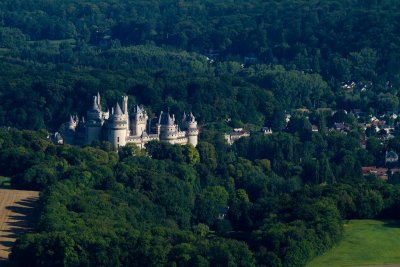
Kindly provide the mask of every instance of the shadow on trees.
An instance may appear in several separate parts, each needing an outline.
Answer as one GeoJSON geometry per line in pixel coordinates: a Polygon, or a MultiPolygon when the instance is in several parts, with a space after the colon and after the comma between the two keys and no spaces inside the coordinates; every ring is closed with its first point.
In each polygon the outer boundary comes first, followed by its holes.
{"type": "Polygon", "coordinates": [[[389,220],[385,221],[384,225],[385,227],[396,228],[400,228],[400,221],[398,220],[389,220]]]}

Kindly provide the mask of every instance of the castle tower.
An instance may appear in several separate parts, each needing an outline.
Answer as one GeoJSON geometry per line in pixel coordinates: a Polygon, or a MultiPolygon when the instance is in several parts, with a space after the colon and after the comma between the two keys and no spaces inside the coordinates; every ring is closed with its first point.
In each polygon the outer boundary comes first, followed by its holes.
{"type": "Polygon", "coordinates": [[[123,113],[126,115],[128,115],[128,96],[123,96],[123,113]]]}
{"type": "Polygon", "coordinates": [[[134,136],[140,136],[142,135],[145,130],[146,132],[147,126],[148,116],[146,111],[138,106],[137,105],[134,109],[134,112],[131,119],[131,134],[134,136]]]}
{"type": "Polygon", "coordinates": [[[190,115],[184,114],[182,121],[182,131],[176,123],[175,116],[167,112],[161,112],[158,119],[154,118],[154,122],[149,121],[148,113],[142,108],[136,105],[133,113],[129,117],[128,108],[128,97],[124,95],[122,109],[118,101],[111,111],[103,112],[101,108],[100,93],[93,97],[92,107],[87,111],[86,121],[75,116],[70,116],[69,121],[63,125],[63,135],[65,143],[80,145],[90,144],[94,141],[107,140],[111,143],[114,149],[118,150],[120,146],[125,146],[127,142],[137,143],[140,142],[141,146],[151,140],[158,139],[162,141],[166,141],[172,144],[188,144],[197,145],[199,131],[196,120],[191,112],[190,115]],[[149,134],[156,131],[157,135],[149,134]]]}
{"type": "Polygon", "coordinates": [[[101,111],[101,106],[100,95],[98,91],[97,96],[97,105],[101,111]]]}
{"type": "Polygon", "coordinates": [[[186,127],[187,127],[186,131],[188,138],[188,143],[196,147],[198,143],[198,140],[199,130],[197,126],[197,122],[193,114],[191,112],[190,115],[186,117],[186,127]]]}
{"type": "Polygon", "coordinates": [[[126,140],[128,128],[128,123],[126,119],[126,117],[121,108],[119,104],[120,103],[117,103],[108,121],[108,140],[117,151],[121,146],[125,146],[126,144],[126,140]]]}
{"type": "Polygon", "coordinates": [[[169,112],[165,113],[161,111],[159,122],[159,128],[160,140],[165,141],[167,141],[173,144],[174,142],[177,138],[178,131],[177,126],[175,123],[175,118],[170,116],[169,112]]]}
{"type": "Polygon", "coordinates": [[[70,114],[70,118],[68,122],[66,123],[65,124],[63,132],[64,142],[68,144],[74,144],[75,134],[76,129],[78,122],[79,121],[75,120],[70,114]]]}
{"type": "Polygon", "coordinates": [[[87,111],[87,120],[85,129],[86,129],[85,137],[86,141],[87,144],[91,144],[93,141],[97,141],[101,139],[101,130],[103,122],[102,117],[102,113],[99,106],[100,102],[99,95],[93,97],[93,101],[91,109],[87,111]]]}
{"type": "Polygon", "coordinates": [[[128,109],[128,96],[123,96],[123,110],[122,110],[126,121],[127,123],[127,127],[128,131],[127,132],[127,136],[129,136],[130,130],[130,125],[128,109]]]}
{"type": "Polygon", "coordinates": [[[67,129],[73,131],[75,131],[77,124],[77,120],[75,120],[72,116],[71,114],[70,117],[70,118],[68,122],[67,123],[67,129]]]}

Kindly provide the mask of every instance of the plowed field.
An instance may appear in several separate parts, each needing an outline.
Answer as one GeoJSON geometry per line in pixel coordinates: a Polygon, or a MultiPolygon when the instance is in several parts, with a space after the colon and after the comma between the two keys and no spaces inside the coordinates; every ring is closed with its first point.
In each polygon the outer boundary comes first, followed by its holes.
{"type": "Polygon", "coordinates": [[[30,224],[34,209],[38,199],[39,192],[35,191],[14,190],[4,189],[0,189],[0,261],[6,261],[17,236],[31,229],[30,224]]]}

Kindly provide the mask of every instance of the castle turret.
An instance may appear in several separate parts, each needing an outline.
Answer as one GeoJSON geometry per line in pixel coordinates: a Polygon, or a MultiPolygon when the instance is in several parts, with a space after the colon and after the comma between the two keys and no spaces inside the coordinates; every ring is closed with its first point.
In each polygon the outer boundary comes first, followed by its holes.
{"type": "Polygon", "coordinates": [[[174,142],[177,138],[178,131],[177,126],[175,123],[175,118],[170,116],[169,112],[161,112],[159,120],[159,128],[160,140],[167,141],[171,143],[175,143],[174,142]]]}
{"type": "Polygon", "coordinates": [[[127,123],[127,127],[128,131],[127,129],[126,133],[128,137],[130,134],[130,125],[128,109],[128,96],[123,96],[123,109],[122,111],[124,115],[124,117],[127,123]]]}
{"type": "Polygon", "coordinates": [[[182,126],[184,130],[187,125],[186,121],[187,119],[186,112],[184,112],[182,118],[182,126]]]}
{"type": "Polygon", "coordinates": [[[75,131],[74,142],[74,144],[81,145],[87,143],[87,138],[86,125],[84,117],[80,120],[77,119],[78,123],[75,131]]]}
{"type": "Polygon", "coordinates": [[[93,97],[93,101],[91,109],[87,111],[86,135],[86,143],[90,145],[93,141],[97,141],[101,139],[101,130],[103,122],[102,115],[102,113],[99,105],[100,103],[99,95],[93,97]]]}
{"type": "Polygon", "coordinates": [[[75,120],[70,114],[70,118],[68,122],[64,124],[64,129],[62,135],[63,133],[65,143],[70,144],[74,144],[75,134],[76,129],[78,122],[79,121],[75,120]]]}
{"type": "Polygon", "coordinates": [[[188,130],[187,128],[188,143],[196,147],[198,143],[198,140],[199,130],[197,126],[197,122],[193,114],[191,112],[190,115],[187,119],[187,124],[188,130]]]}
{"type": "Polygon", "coordinates": [[[147,126],[148,116],[146,111],[138,106],[137,105],[134,109],[134,112],[131,117],[131,121],[130,125],[131,135],[136,136],[140,136],[142,135],[145,130],[146,132],[147,126]]]}
{"type": "Polygon", "coordinates": [[[126,139],[127,135],[128,125],[125,115],[122,110],[119,104],[120,103],[117,103],[108,121],[108,141],[113,145],[114,149],[118,149],[119,147],[127,145],[126,144],[126,139]]]}
{"type": "Polygon", "coordinates": [[[100,110],[101,110],[101,106],[100,95],[98,91],[97,96],[97,105],[100,110]]]}
{"type": "Polygon", "coordinates": [[[123,113],[127,115],[128,115],[128,96],[123,96],[123,113]]]}
{"type": "Polygon", "coordinates": [[[70,115],[70,118],[68,122],[67,123],[67,128],[68,130],[75,131],[77,125],[77,121],[71,116],[73,115],[70,115]]]}

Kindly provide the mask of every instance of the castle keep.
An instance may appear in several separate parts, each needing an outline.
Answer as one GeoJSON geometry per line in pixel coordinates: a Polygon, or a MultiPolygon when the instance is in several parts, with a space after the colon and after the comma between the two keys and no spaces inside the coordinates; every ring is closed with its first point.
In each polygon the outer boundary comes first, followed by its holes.
{"type": "Polygon", "coordinates": [[[86,114],[86,118],[79,119],[77,116],[70,116],[69,122],[65,123],[63,133],[65,143],[81,145],[86,144],[90,144],[94,141],[109,141],[113,146],[116,149],[129,143],[132,143],[143,149],[146,143],[152,140],[157,140],[166,141],[172,144],[186,144],[197,145],[199,132],[196,119],[191,113],[188,115],[184,114],[182,120],[182,130],[177,124],[174,115],[170,116],[169,112],[161,112],[158,118],[150,120],[146,111],[138,106],[135,107],[132,114],[128,114],[128,97],[124,95],[122,109],[118,102],[110,111],[105,112],[101,111],[100,96],[99,94],[93,97],[93,102],[91,107],[86,114]]]}

